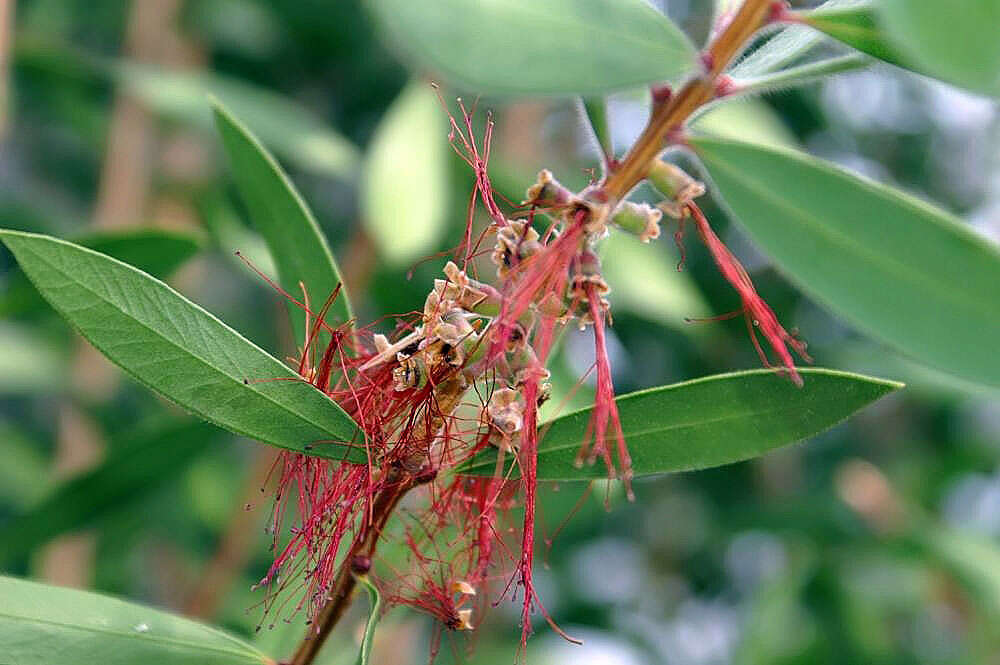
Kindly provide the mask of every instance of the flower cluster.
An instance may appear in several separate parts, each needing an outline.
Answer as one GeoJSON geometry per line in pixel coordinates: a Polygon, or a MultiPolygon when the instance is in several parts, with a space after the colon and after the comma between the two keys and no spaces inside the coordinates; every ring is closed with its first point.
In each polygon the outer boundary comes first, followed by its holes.
{"type": "Polygon", "coordinates": [[[613,227],[635,234],[646,243],[659,236],[663,212],[678,221],[678,246],[685,219],[692,218],[724,277],[738,290],[751,329],[760,328],[792,379],[801,383],[785,344],[805,357],[804,346],[785,331],[754,289],[746,272],[716,236],[694,201],[705,189],[677,168],[661,162],[650,174],[650,181],[667,197],[658,207],[608,201],[598,182],[575,194],[543,170],[519,207],[506,214],[498,204],[487,172],[493,123],[489,119],[482,145],[476,144],[471,116],[460,103],[462,120],[451,117],[450,143],[475,172],[464,239],[427,295],[422,309],[403,319],[389,337],[347,324],[333,329],[324,319],[335,293],[315,315],[304,300],[311,324],[298,360],[299,375],[340,404],[359,425],[358,441],[337,442],[346,453],[343,461],[286,452],[275,470],[279,487],[270,528],[274,535],[275,561],[260,584],[269,588],[268,610],[303,610],[311,620],[329,603],[359,560],[369,567],[380,539],[399,546],[406,559],[387,557],[372,569],[390,603],[413,606],[437,618],[445,629],[468,630],[477,625],[492,590],[521,597],[522,646],[532,630],[532,615],[538,611],[554,626],[537,599],[532,580],[535,533],[539,407],[550,397],[547,362],[560,332],[569,324],[592,328],[596,351],[596,394],[591,419],[576,460],[581,465],[602,461],[610,477],[622,481],[631,499],[632,464],[615,400],[607,343],[610,287],[603,278],[597,246],[613,227]],[[497,461],[493,475],[470,476],[460,473],[463,462],[493,450],[497,461]],[[480,279],[475,258],[489,254],[496,278],[480,279]],[[486,229],[475,234],[475,211],[481,204],[490,219],[486,229]]]}

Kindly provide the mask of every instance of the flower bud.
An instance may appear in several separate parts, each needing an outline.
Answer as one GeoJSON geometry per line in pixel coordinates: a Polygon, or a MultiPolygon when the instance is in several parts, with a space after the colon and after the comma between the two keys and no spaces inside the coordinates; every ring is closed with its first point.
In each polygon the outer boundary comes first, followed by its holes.
{"type": "Polygon", "coordinates": [[[658,238],[660,234],[660,227],[659,223],[663,212],[644,203],[640,204],[625,201],[616,211],[612,217],[611,221],[620,228],[639,237],[641,242],[647,243],[652,239],[658,238]]]}
{"type": "Polygon", "coordinates": [[[556,180],[547,168],[539,172],[537,182],[527,189],[525,201],[521,205],[535,205],[547,207],[560,207],[569,203],[574,197],[573,193],[556,180]]]}
{"type": "Polygon", "coordinates": [[[598,186],[592,186],[583,191],[573,210],[567,213],[567,221],[571,221],[577,210],[586,209],[586,218],[584,228],[587,233],[593,236],[602,237],[607,233],[607,225],[611,211],[606,192],[598,186]]]}
{"type": "Polygon", "coordinates": [[[648,173],[647,178],[654,188],[669,199],[660,203],[656,206],[672,218],[681,219],[685,216],[685,207],[692,201],[706,192],[704,184],[694,179],[677,166],[660,160],[656,160],[648,173]]]}

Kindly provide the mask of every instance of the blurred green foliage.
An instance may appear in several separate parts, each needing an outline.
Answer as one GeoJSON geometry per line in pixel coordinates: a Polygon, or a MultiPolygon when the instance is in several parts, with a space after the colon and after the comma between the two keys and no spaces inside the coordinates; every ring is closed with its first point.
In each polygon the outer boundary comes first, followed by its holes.
{"type": "MultiPolygon", "coordinates": [[[[551,542],[538,583],[547,609],[569,633],[587,638],[582,650],[541,629],[530,644],[530,658],[540,663],[986,663],[1000,659],[997,609],[1000,604],[1000,410],[996,396],[923,368],[864,337],[794,290],[716,209],[706,209],[780,317],[797,325],[819,365],[906,380],[910,388],[811,442],[755,461],[639,482],[635,504],[600,483],[589,496],[573,483],[546,489],[539,505],[551,542]],[[875,466],[892,485],[900,508],[895,528],[880,530],[848,504],[858,457],[875,466]]],[[[126,37],[140,3],[22,0],[16,7],[8,124],[0,153],[0,226],[72,237],[92,233],[111,137],[119,128],[115,100],[131,94],[148,117],[142,161],[149,174],[134,224],[204,235],[210,244],[172,275],[172,283],[252,340],[282,356],[295,353],[279,297],[231,256],[239,248],[265,271],[270,270],[211,131],[209,105],[197,110],[202,89],[219,94],[270,145],[312,207],[351,285],[358,318],[392,328],[392,315],[418,308],[442,261],[385,262],[360,221],[360,164],[381,122],[411,77],[357,2],[188,1],[163,29],[170,36],[158,63],[132,61],[126,37]]],[[[722,121],[736,132],[801,143],[809,150],[936,200],[997,234],[997,110],[994,104],[885,66],[769,96],[722,121]]],[[[95,556],[82,581],[90,587],[174,610],[183,610],[231,522],[250,505],[255,544],[210,619],[249,637],[260,621],[259,594],[248,592],[270,561],[262,526],[269,507],[249,477],[262,447],[213,432],[213,443],[159,466],[157,482],[131,493],[77,480],[73,486],[93,506],[45,531],[86,529],[96,535],[95,556]]],[[[107,465],[123,457],[168,407],[120,376],[94,390],[93,379],[107,370],[79,363],[79,344],[52,311],[36,299],[4,314],[0,327],[0,533],[5,573],[41,576],[45,549],[14,541],[18,517],[67,486],[55,463],[65,408],[79,411],[99,437],[107,465]]],[[[627,259],[637,247],[608,248],[607,265],[623,257],[613,283],[615,383],[620,393],[758,364],[742,322],[686,324],[683,318],[733,310],[738,302],[701,248],[690,243],[682,275],[659,279],[680,259],[667,233],[638,260],[627,259]],[[646,282],[668,290],[655,306],[642,302],[646,282]]],[[[498,113],[492,172],[497,189],[514,201],[542,166],[550,168],[569,186],[581,186],[597,163],[572,102],[550,101],[491,105],[498,113]]],[[[445,634],[440,660],[460,662],[474,646],[476,663],[510,663],[516,638],[516,611],[503,602],[473,639],[445,634]]],[[[376,631],[373,661],[424,663],[434,630],[426,618],[391,611],[376,631]]],[[[429,256],[458,242],[473,181],[467,167],[449,152],[442,161],[445,220],[413,256],[429,256]]],[[[555,363],[554,382],[565,396],[590,362],[587,340],[569,334],[555,363]]],[[[643,102],[623,94],[611,102],[612,134],[620,149],[642,124],[643,102]]],[[[286,651],[301,637],[302,624],[268,620],[255,639],[268,652],[286,651]]],[[[360,602],[326,654],[330,662],[351,661],[356,653],[355,629],[366,619],[360,602]]],[[[698,39],[704,36],[712,9],[705,2],[676,2],[669,10],[698,39]]],[[[25,285],[9,253],[0,249],[0,304],[25,285]]],[[[565,407],[587,402],[585,384],[565,407]]]]}

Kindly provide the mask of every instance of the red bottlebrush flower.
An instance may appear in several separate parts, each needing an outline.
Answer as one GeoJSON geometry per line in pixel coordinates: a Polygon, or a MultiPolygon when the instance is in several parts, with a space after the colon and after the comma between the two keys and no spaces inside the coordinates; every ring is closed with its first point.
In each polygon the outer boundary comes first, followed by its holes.
{"type": "Polygon", "coordinates": [[[537,490],[538,408],[548,395],[546,362],[558,327],[575,315],[594,324],[598,350],[598,397],[591,429],[594,454],[603,457],[612,476],[617,475],[606,437],[617,438],[617,459],[627,486],[632,473],[615,403],[605,343],[606,289],[599,277],[580,288],[570,275],[586,262],[597,264],[587,242],[603,233],[603,207],[571,194],[549,176],[540,189],[558,219],[543,237],[531,229],[531,220],[508,220],[497,204],[487,173],[492,122],[489,118],[482,146],[476,145],[470,113],[460,102],[462,124],[450,115],[452,147],[472,166],[476,177],[465,238],[455,252],[468,268],[484,236],[497,233],[498,287],[479,282],[450,261],[423,305],[395,341],[368,332],[328,326],[323,319],[337,293],[316,313],[284,293],[307,313],[307,334],[297,366],[300,376],[337,402],[359,426],[361,440],[337,443],[365,451],[364,462],[356,454],[339,461],[286,452],[276,469],[280,482],[271,523],[276,557],[261,585],[268,587],[265,611],[303,610],[311,621],[345,587],[358,561],[378,580],[388,602],[409,605],[435,617],[451,630],[471,629],[481,614],[470,605],[485,606],[486,589],[506,578],[505,596],[515,584],[522,592],[522,649],[532,631],[532,615],[539,612],[557,633],[569,639],[544,611],[533,585],[537,490]],[[434,482],[439,469],[452,468],[491,444],[500,451],[495,476],[434,482]],[[404,543],[410,552],[409,568],[396,571],[388,560],[372,560],[378,538],[393,538],[401,522],[387,527],[387,519],[406,493],[401,509],[404,543]],[[473,208],[480,199],[494,223],[473,243],[473,208]],[[477,418],[467,418],[458,407],[486,386],[490,395],[470,404],[480,410],[477,418]],[[503,458],[514,454],[521,476],[509,480],[503,458]],[[524,509],[519,529],[508,518],[515,503],[524,509]],[[581,301],[589,304],[585,312],[574,311],[581,301]]]}
{"type": "Polygon", "coordinates": [[[787,348],[789,345],[805,362],[813,362],[806,350],[806,344],[789,333],[781,326],[772,310],[756,291],[749,276],[744,268],[713,231],[704,215],[696,204],[688,202],[687,209],[694,219],[699,235],[710,251],[717,266],[727,281],[737,290],[743,305],[742,312],[745,316],[752,341],[763,364],[767,367],[773,367],[769,361],[756,336],[756,329],[759,329],[783,365],[778,371],[786,373],[797,386],[802,387],[803,381],[795,367],[792,357],[787,348]]]}

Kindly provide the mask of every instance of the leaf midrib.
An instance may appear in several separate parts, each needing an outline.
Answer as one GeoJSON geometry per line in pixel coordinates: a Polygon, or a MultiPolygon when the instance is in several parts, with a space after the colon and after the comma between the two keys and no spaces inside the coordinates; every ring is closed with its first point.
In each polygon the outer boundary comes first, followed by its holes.
{"type": "MultiPolygon", "coordinates": [[[[295,411],[261,391],[254,389],[251,384],[244,384],[242,380],[233,377],[200,356],[181,346],[163,335],[159,331],[125,311],[115,303],[85,284],[72,278],[62,269],[37,252],[33,252],[36,258],[43,262],[70,282],[76,284],[106,304],[111,306],[122,314],[172,347],[181,351],[216,373],[228,379],[241,390],[247,390],[263,398],[285,412],[312,427],[336,436],[337,434],[314,422],[306,416],[295,411]]],[[[283,364],[227,326],[201,307],[177,294],[173,294],[183,299],[184,303],[218,323],[247,345],[267,358],[274,361],[275,366],[280,366],[287,374],[290,379],[298,377],[283,364]]],[[[227,429],[257,439],[257,434],[246,431],[239,431],[230,425],[221,425],[227,429]]],[[[148,383],[147,379],[141,379],[129,368],[121,366],[130,374],[143,382],[148,383]]],[[[194,410],[189,404],[181,405],[194,410]]],[[[140,273],[144,279],[152,279],[140,273]]],[[[30,251],[30,246],[24,245],[30,251]]],[[[211,420],[211,416],[204,416],[211,420]]]]}
{"type": "MultiPolygon", "coordinates": [[[[719,417],[653,427],[637,431],[628,431],[625,436],[627,440],[664,432],[708,425],[739,419],[758,417],[801,410],[801,408],[788,408],[778,407],[778,408],[727,414],[719,417]]],[[[578,447],[580,442],[575,442],[539,448],[538,453],[539,458],[544,454],[557,452],[578,447]]],[[[469,470],[489,466],[487,462],[465,468],[469,470]]],[[[581,411],[581,417],[586,414],[581,411]]],[[[605,442],[610,440],[605,436],[605,442]]]]}

